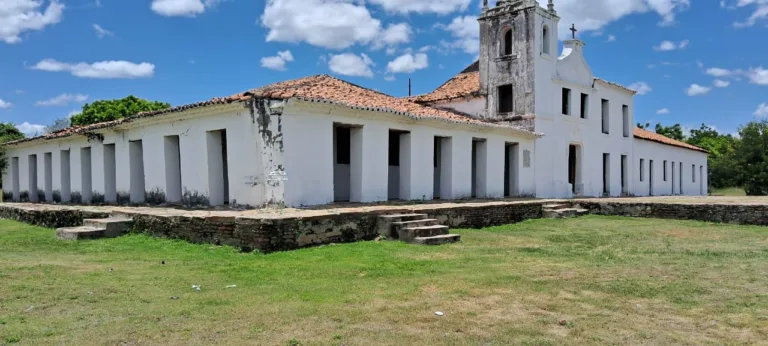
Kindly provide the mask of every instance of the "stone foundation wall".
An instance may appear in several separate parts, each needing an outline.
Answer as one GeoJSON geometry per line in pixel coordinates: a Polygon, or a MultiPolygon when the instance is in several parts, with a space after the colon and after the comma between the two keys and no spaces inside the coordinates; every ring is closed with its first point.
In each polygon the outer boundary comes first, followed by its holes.
{"type": "Polygon", "coordinates": [[[108,213],[86,211],[71,209],[48,209],[40,210],[20,208],[4,206],[0,206],[0,218],[13,220],[33,225],[49,228],[72,227],[83,225],[83,219],[96,219],[109,217],[108,213]]]}
{"type": "Polygon", "coordinates": [[[768,205],[732,205],[684,204],[638,203],[577,202],[577,205],[589,210],[590,214],[652,218],[684,220],[693,220],[709,222],[764,226],[768,226],[768,205]]]}

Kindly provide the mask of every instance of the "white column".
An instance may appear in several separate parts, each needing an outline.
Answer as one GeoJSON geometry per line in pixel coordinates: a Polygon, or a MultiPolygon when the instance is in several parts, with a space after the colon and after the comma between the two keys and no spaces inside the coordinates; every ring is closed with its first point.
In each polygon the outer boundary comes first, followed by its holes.
{"type": "MultiPolygon", "coordinates": [[[[504,190],[505,186],[504,175],[505,167],[504,167],[506,151],[505,150],[505,142],[500,138],[490,138],[486,141],[485,148],[486,154],[485,183],[485,192],[482,197],[490,198],[499,198],[504,197],[504,190]]],[[[479,192],[477,197],[481,197],[479,192]]]]}
{"type": "Polygon", "coordinates": [[[145,175],[145,187],[146,191],[154,191],[159,190],[167,195],[166,184],[165,168],[166,162],[164,147],[164,138],[159,135],[149,135],[145,134],[142,139],[145,175]]]}
{"type": "Polygon", "coordinates": [[[72,172],[71,159],[71,149],[67,150],[59,150],[59,157],[60,187],[62,202],[67,202],[71,201],[72,172]]]}
{"type": "Polygon", "coordinates": [[[351,183],[350,202],[365,202],[386,201],[388,197],[388,128],[377,125],[365,125],[364,127],[351,129],[351,160],[350,179],[351,183]]]}
{"type": "Polygon", "coordinates": [[[470,163],[472,156],[472,136],[465,134],[460,134],[443,141],[442,150],[443,157],[442,162],[444,169],[447,164],[450,168],[450,173],[448,177],[441,177],[441,193],[442,199],[459,199],[471,197],[472,183],[472,167],[470,163]],[[448,193],[444,195],[442,191],[446,191],[448,189],[448,193]]]}
{"type": "Polygon", "coordinates": [[[401,178],[400,185],[400,198],[403,200],[430,200],[434,198],[433,194],[434,190],[434,144],[434,135],[425,129],[418,128],[410,132],[401,136],[400,154],[401,152],[400,161],[401,178]]]}
{"type": "Polygon", "coordinates": [[[180,202],[182,198],[181,171],[180,164],[180,145],[179,136],[166,136],[163,141],[164,165],[165,191],[167,202],[180,202]]]}

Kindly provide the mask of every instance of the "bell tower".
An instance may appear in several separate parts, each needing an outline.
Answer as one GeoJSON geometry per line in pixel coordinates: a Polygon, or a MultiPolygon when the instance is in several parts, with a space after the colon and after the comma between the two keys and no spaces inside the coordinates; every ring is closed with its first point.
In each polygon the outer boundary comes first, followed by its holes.
{"type": "Polygon", "coordinates": [[[485,116],[492,121],[517,121],[522,117],[534,115],[536,108],[537,70],[539,64],[555,66],[557,60],[554,52],[557,51],[557,24],[559,20],[551,0],[546,9],[539,6],[536,0],[498,0],[495,7],[489,8],[486,0],[484,0],[482,13],[479,19],[480,31],[480,92],[486,96],[486,109],[485,116]]]}

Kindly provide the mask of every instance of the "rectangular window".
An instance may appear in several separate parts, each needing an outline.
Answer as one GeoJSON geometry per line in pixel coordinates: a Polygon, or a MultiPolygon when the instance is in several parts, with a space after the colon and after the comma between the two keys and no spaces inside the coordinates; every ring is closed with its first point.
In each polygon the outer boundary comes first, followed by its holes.
{"type": "Polygon", "coordinates": [[[627,155],[622,155],[621,158],[621,177],[622,195],[626,195],[628,192],[628,183],[627,185],[628,179],[627,174],[628,172],[627,167],[627,163],[628,159],[627,155]]]}
{"type": "Polygon", "coordinates": [[[389,166],[400,166],[400,138],[401,132],[391,131],[389,133],[389,166]]]}
{"type": "Polygon", "coordinates": [[[604,152],[603,157],[603,194],[606,195],[610,195],[610,154],[604,152]]]}
{"type": "Polygon", "coordinates": [[[563,88],[562,91],[562,114],[565,115],[570,115],[571,92],[571,90],[567,88],[563,88]]]}
{"type": "Polygon", "coordinates": [[[630,137],[630,124],[629,113],[629,109],[627,105],[623,105],[622,109],[623,119],[623,136],[626,138],[630,137]]]}
{"type": "Polygon", "coordinates": [[[513,85],[505,85],[498,88],[499,107],[498,112],[501,113],[510,113],[514,111],[514,104],[513,85]]]}
{"type": "Polygon", "coordinates": [[[692,182],[696,182],[695,165],[696,164],[692,165],[692,182]]]}
{"type": "Polygon", "coordinates": [[[667,165],[667,161],[665,159],[663,162],[663,179],[665,182],[668,181],[667,165]]]}
{"type": "Polygon", "coordinates": [[[589,98],[587,94],[582,93],[581,96],[580,116],[583,120],[588,118],[588,104],[589,98]]]}
{"type": "Polygon", "coordinates": [[[645,161],[644,159],[640,159],[640,180],[641,182],[645,180],[645,171],[644,164],[645,166],[645,161]]]}
{"type": "Polygon", "coordinates": [[[609,101],[605,99],[602,99],[601,105],[602,127],[602,133],[607,134],[609,134],[609,101]]]}

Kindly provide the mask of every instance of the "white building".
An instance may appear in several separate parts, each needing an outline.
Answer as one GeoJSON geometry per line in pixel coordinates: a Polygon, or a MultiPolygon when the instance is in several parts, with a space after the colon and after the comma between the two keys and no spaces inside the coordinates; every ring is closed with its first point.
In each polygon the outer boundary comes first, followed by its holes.
{"type": "Polygon", "coordinates": [[[228,97],[138,115],[116,121],[69,129],[7,144],[9,166],[3,180],[7,200],[85,203],[129,203],[258,206],[283,203],[290,206],[322,205],[337,201],[374,202],[393,199],[410,200],[497,198],[508,196],[558,197],[591,196],[703,195],[707,193],[707,154],[704,150],[634,127],[633,106],[634,91],[594,77],[582,54],[584,43],[575,39],[566,41],[561,56],[556,56],[559,18],[551,4],[546,10],[532,0],[502,0],[493,8],[485,8],[481,17],[481,59],[431,93],[411,98],[396,98],[324,75],[278,83],[228,97]]]}

